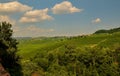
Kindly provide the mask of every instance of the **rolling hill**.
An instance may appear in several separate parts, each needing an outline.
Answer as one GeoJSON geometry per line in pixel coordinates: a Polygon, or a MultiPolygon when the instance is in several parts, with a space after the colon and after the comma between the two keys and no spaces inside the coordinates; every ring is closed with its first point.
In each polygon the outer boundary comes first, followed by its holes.
{"type": "Polygon", "coordinates": [[[115,28],[107,30],[104,29],[96,31],[94,34],[105,33],[109,33],[110,34],[111,33],[120,32],[120,26],[119,28],[115,28]]]}
{"type": "Polygon", "coordinates": [[[120,32],[115,32],[113,33],[102,33],[96,34],[86,35],[71,37],[43,37],[24,39],[18,39],[19,43],[18,47],[19,51],[17,54],[19,54],[21,57],[21,64],[23,68],[23,70],[24,76],[29,76],[32,74],[37,74],[41,76],[58,76],[59,73],[59,76],[98,76],[96,75],[103,76],[107,76],[109,73],[109,76],[117,76],[120,74],[119,70],[120,62],[119,58],[120,54],[120,32]]]}
{"type": "Polygon", "coordinates": [[[27,40],[25,39],[26,40],[23,39],[19,40],[19,44],[18,46],[20,51],[17,53],[20,54],[22,57],[29,58],[35,55],[35,54],[39,52],[43,52],[44,50],[44,52],[51,51],[58,48],[63,46],[66,45],[70,44],[73,45],[78,48],[82,48],[92,46],[90,47],[96,46],[107,47],[111,48],[113,46],[117,44],[120,44],[120,32],[116,32],[118,33],[109,34],[105,33],[106,34],[94,34],[89,36],[85,35],[86,36],[69,37],[64,37],[56,38],[58,37],[48,38],[32,38],[27,40]]]}

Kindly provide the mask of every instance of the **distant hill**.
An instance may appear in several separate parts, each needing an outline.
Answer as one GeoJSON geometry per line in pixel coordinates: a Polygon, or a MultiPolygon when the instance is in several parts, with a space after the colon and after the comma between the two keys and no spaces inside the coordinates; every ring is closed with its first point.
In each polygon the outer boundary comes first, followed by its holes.
{"type": "Polygon", "coordinates": [[[20,40],[27,40],[32,38],[30,37],[14,37],[15,39],[20,40]]]}
{"type": "Polygon", "coordinates": [[[120,32],[120,26],[119,28],[115,28],[107,30],[104,29],[96,31],[94,34],[105,33],[109,33],[120,32]]]}

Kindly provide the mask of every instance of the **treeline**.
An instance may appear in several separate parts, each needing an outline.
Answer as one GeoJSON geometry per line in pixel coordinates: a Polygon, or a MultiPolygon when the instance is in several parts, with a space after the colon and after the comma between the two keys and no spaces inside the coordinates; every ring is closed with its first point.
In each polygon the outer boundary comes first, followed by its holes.
{"type": "Polygon", "coordinates": [[[49,51],[47,53],[43,53],[45,52],[39,54],[39,53],[34,56],[36,57],[31,58],[30,61],[25,61],[23,64],[24,76],[28,76],[32,75],[37,74],[41,76],[119,76],[120,74],[120,47],[116,47],[116,48],[112,50],[108,48],[100,47],[93,47],[95,48],[88,47],[83,49],[79,49],[72,45],[71,45],[67,44],[69,45],[65,45],[57,50],[49,51]]]}
{"type": "Polygon", "coordinates": [[[116,32],[120,32],[120,27],[118,28],[111,29],[109,30],[104,30],[106,29],[96,31],[94,34],[105,33],[109,33],[110,34],[116,32]]]}

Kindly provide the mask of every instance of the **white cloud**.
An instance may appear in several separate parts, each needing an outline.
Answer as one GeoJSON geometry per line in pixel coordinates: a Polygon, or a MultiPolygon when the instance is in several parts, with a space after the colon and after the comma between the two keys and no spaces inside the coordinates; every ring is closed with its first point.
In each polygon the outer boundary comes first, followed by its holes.
{"type": "Polygon", "coordinates": [[[101,21],[101,19],[99,18],[94,19],[96,20],[92,20],[92,23],[100,23],[101,21]]]}
{"type": "Polygon", "coordinates": [[[24,15],[19,21],[25,23],[38,22],[39,22],[47,20],[52,20],[53,18],[47,14],[48,12],[48,8],[41,10],[34,10],[26,12],[24,15]]]}
{"type": "Polygon", "coordinates": [[[14,32],[19,32],[21,28],[18,26],[14,26],[12,27],[13,31],[14,32]]]}
{"type": "Polygon", "coordinates": [[[40,36],[46,33],[54,32],[56,30],[52,29],[45,29],[31,25],[32,26],[24,27],[24,28],[19,26],[15,26],[13,27],[14,35],[15,36],[20,36],[18,37],[22,36],[20,37],[24,36],[28,36],[33,37],[40,36]]]}
{"type": "Polygon", "coordinates": [[[9,16],[5,15],[0,15],[0,22],[4,22],[5,21],[11,23],[13,25],[15,25],[16,21],[10,18],[9,16]]]}
{"type": "Polygon", "coordinates": [[[34,26],[30,26],[25,29],[25,30],[33,32],[38,32],[36,33],[45,32],[53,32],[55,30],[51,29],[44,29],[34,26]]]}
{"type": "Polygon", "coordinates": [[[24,12],[32,9],[32,7],[22,4],[17,1],[13,1],[13,2],[4,3],[0,3],[0,13],[3,14],[10,14],[18,12],[24,12]]]}
{"type": "Polygon", "coordinates": [[[82,10],[83,9],[79,9],[72,5],[72,3],[68,1],[63,1],[62,3],[58,4],[55,5],[52,9],[53,13],[56,14],[63,14],[70,13],[81,12],[82,10]]]}

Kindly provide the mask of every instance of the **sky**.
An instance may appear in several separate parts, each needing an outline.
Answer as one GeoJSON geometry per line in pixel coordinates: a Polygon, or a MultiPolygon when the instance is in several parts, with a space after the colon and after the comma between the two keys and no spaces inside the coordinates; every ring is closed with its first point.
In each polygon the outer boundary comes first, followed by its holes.
{"type": "Polygon", "coordinates": [[[6,21],[12,24],[13,34],[13,36],[18,37],[31,37],[50,36],[74,36],[86,34],[90,34],[100,29],[108,29],[120,27],[120,0],[0,0],[0,22],[5,21],[6,21]]]}

